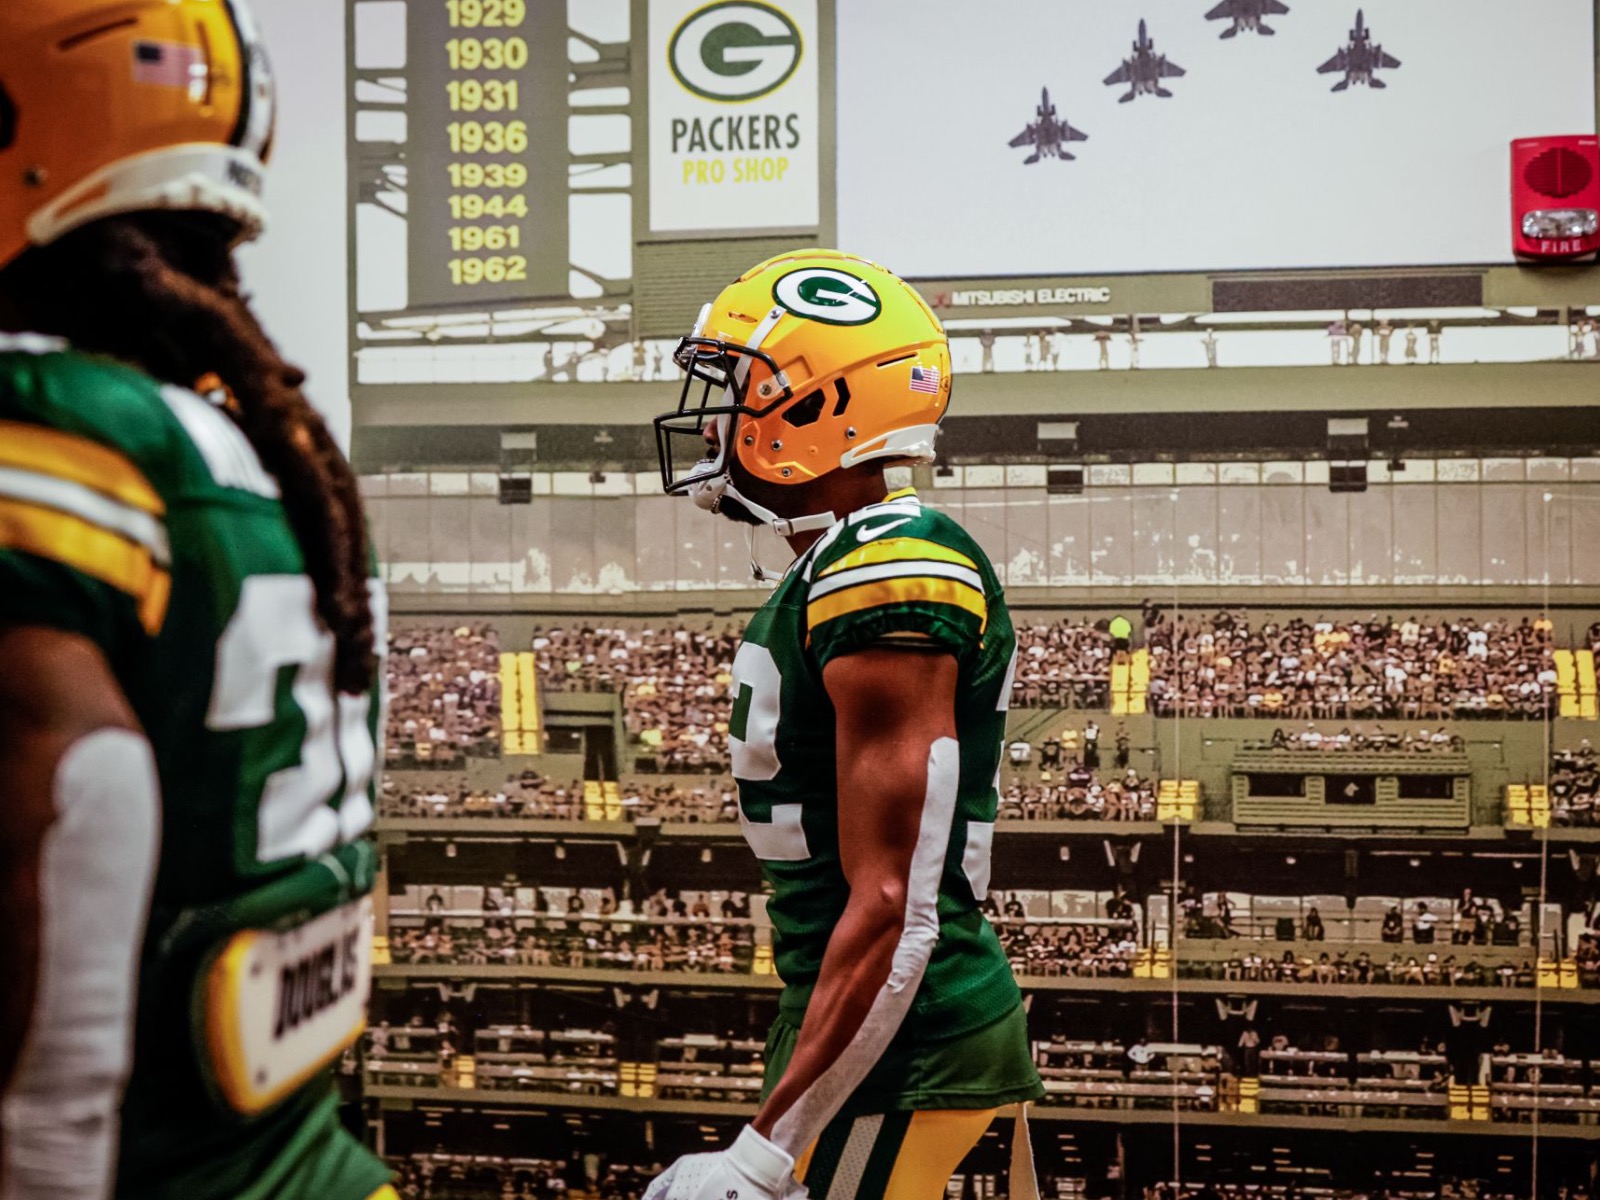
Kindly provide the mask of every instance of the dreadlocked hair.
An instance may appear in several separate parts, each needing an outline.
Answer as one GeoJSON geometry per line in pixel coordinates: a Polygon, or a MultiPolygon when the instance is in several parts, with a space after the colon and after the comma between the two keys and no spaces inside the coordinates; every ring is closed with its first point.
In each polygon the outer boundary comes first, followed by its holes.
{"type": "Polygon", "coordinates": [[[282,359],[243,295],[231,250],[234,229],[225,219],[187,212],[116,215],[89,224],[49,245],[30,249],[0,274],[0,287],[33,331],[63,337],[77,349],[108,355],[137,365],[161,381],[189,388],[211,375],[230,393],[229,411],[280,488],[283,505],[315,588],[317,612],[336,640],[334,680],[341,693],[360,694],[371,688],[376,668],[375,630],[368,588],[368,548],[357,480],[348,462],[301,389],[305,373],[282,359]]]}

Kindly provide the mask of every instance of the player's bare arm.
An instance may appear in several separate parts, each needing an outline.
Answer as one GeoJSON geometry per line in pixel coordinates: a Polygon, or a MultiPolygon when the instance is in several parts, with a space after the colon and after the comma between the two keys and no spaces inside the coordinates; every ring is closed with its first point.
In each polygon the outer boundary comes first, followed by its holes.
{"type": "Polygon", "coordinates": [[[913,860],[921,834],[933,747],[955,736],[954,700],[959,668],[951,655],[908,649],[870,648],[832,661],[823,676],[837,715],[839,822],[842,865],[851,891],[844,915],[832,934],[811,1003],[812,1020],[804,1026],[788,1069],[753,1122],[755,1129],[798,1158],[877,1059],[906,1012],[895,997],[914,993],[937,933],[937,922],[924,928],[909,905],[913,860]],[[865,1026],[876,1008],[884,1018],[865,1026]]]}
{"type": "Polygon", "coordinates": [[[129,1063],[134,967],[154,865],[158,799],[149,747],[99,648],[83,636],[39,627],[0,627],[0,887],[0,960],[7,964],[7,987],[0,991],[0,1192],[11,1198],[102,1196],[110,1180],[116,1113],[129,1063]],[[102,853],[111,844],[119,851],[114,859],[102,853]]]}

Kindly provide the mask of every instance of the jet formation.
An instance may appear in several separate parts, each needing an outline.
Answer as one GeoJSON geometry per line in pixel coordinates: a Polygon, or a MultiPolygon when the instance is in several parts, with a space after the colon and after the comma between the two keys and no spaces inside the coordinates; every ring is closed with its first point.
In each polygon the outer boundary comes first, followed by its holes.
{"type": "Polygon", "coordinates": [[[1254,32],[1271,37],[1276,31],[1262,22],[1264,17],[1274,15],[1287,15],[1290,10],[1281,0],[1223,0],[1205,15],[1207,20],[1231,19],[1233,25],[1221,33],[1220,39],[1230,39],[1242,32],[1254,32]]]}
{"type": "Polygon", "coordinates": [[[1384,51],[1381,45],[1372,41],[1372,36],[1365,24],[1363,11],[1358,9],[1355,28],[1350,30],[1350,43],[1317,69],[1322,74],[1343,72],[1345,77],[1330,90],[1341,93],[1353,85],[1365,85],[1375,89],[1383,89],[1388,85],[1375,74],[1380,69],[1388,69],[1401,67],[1400,61],[1384,51]]]}
{"type": "Polygon", "coordinates": [[[1106,86],[1127,85],[1131,89],[1119,99],[1119,103],[1127,103],[1144,94],[1151,94],[1163,98],[1170,98],[1172,93],[1160,85],[1163,79],[1186,75],[1182,67],[1169,61],[1164,54],[1156,53],[1153,42],[1148,35],[1146,21],[1141,19],[1138,26],[1138,35],[1133,44],[1133,56],[1124,60],[1121,66],[1104,80],[1106,86]]]}
{"type": "MultiPolygon", "coordinates": [[[[1131,57],[1125,58],[1119,68],[1103,80],[1105,85],[1129,88],[1117,101],[1124,105],[1145,94],[1168,99],[1173,93],[1161,85],[1163,80],[1185,76],[1186,70],[1156,50],[1145,19],[1140,19],[1131,57]]],[[[1347,45],[1316,69],[1321,74],[1343,72],[1344,78],[1330,89],[1342,93],[1355,84],[1381,90],[1388,85],[1376,75],[1378,71],[1397,68],[1402,64],[1373,40],[1362,9],[1358,9],[1347,45]]],[[[1067,145],[1089,139],[1058,115],[1047,89],[1042,89],[1034,120],[1008,143],[1012,147],[1032,147],[1032,153],[1022,161],[1028,166],[1045,158],[1076,161],[1067,145]]],[[[1232,25],[1220,34],[1221,39],[1230,39],[1245,31],[1272,37],[1276,31],[1264,23],[1264,18],[1289,14],[1290,8],[1280,0],[1220,0],[1206,14],[1206,20],[1230,20],[1232,25]]]]}
{"type": "Polygon", "coordinates": [[[1044,158],[1054,158],[1065,161],[1074,161],[1076,157],[1065,148],[1069,142],[1087,141],[1088,135],[1074,128],[1064,119],[1058,118],[1056,107],[1051,103],[1047,87],[1042,92],[1034,121],[1008,143],[1011,147],[1033,146],[1033,153],[1024,160],[1024,165],[1030,165],[1044,158]]]}

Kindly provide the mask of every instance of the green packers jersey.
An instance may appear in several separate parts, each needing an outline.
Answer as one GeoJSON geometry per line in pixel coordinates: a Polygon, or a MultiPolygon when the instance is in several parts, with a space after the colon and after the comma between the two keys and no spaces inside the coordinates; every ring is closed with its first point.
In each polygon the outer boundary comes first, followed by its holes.
{"type": "Polygon", "coordinates": [[[959,744],[959,782],[936,900],[941,931],[900,1037],[916,1040],[946,1039],[991,1023],[1016,1008],[1020,994],[995,934],[978,907],[987,890],[1002,741],[1014,667],[1015,637],[999,583],[980,547],[953,520],[923,506],[908,489],[835,525],[797,562],[749,625],[735,661],[730,739],[743,830],[767,877],[776,969],[786,986],[780,1008],[796,1024],[804,1014],[829,940],[849,897],[839,855],[835,712],[823,684],[823,670],[832,659],[868,647],[907,641],[949,652],[959,664],[956,727],[959,744]]]}
{"type": "Polygon", "coordinates": [[[153,746],[162,792],[161,848],[140,972],[133,1067],[124,1107],[117,1196],[147,1200],[212,1200],[301,1196],[365,1200],[389,1175],[338,1123],[324,1039],[315,1054],[300,1040],[325,1012],[346,1023],[365,999],[368,950],[356,939],[376,860],[368,840],[380,696],[339,696],[332,685],[333,638],[315,614],[314,590],[273,480],[231,418],[192,392],[159,384],[134,369],[33,336],[0,337],[0,624],[42,625],[81,634],[99,646],[153,746]]]}

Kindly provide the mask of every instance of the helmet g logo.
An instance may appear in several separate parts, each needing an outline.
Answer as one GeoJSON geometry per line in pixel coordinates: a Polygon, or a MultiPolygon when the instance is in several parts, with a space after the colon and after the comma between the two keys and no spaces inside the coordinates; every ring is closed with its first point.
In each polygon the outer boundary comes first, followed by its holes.
{"type": "Polygon", "coordinates": [[[773,287],[773,299],[783,308],[796,315],[828,324],[849,326],[865,324],[877,319],[882,307],[881,299],[867,282],[843,271],[829,268],[804,268],[785,274],[773,287]]]}
{"type": "Polygon", "coordinates": [[[786,14],[771,5],[751,0],[719,0],[689,15],[673,34],[668,47],[668,63],[675,77],[688,91],[712,101],[747,102],[770,93],[787,81],[797,68],[803,53],[800,30],[786,14]]]}

